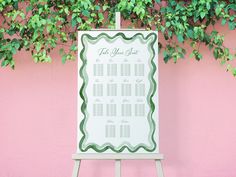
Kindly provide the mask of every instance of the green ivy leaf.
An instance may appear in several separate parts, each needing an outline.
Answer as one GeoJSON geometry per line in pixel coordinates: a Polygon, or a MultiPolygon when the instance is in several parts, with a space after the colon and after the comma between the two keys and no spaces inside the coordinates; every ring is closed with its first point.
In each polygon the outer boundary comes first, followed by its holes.
{"type": "Polygon", "coordinates": [[[9,65],[10,61],[6,59],[2,61],[1,64],[2,67],[7,67],[5,66],[9,65]]]}
{"type": "Polygon", "coordinates": [[[84,16],[89,17],[90,15],[89,11],[87,10],[83,10],[82,13],[84,16]]]}
{"type": "Polygon", "coordinates": [[[77,23],[77,19],[75,18],[74,17],[71,21],[72,27],[74,28],[75,27],[77,23]]]}
{"type": "Polygon", "coordinates": [[[205,12],[201,12],[200,15],[201,19],[203,19],[205,17],[206,13],[205,12]]]}
{"type": "Polygon", "coordinates": [[[233,68],[232,71],[233,76],[236,76],[236,68],[233,68]]]}
{"type": "Polygon", "coordinates": [[[229,28],[230,30],[234,30],[235,28],[235,22],[230,22],[232,21],[228,22],[229,28]]]}
{"type": "Polygon", "coordinates": [[[166,26],[167,28],[170,27],[171,23],[170,22],[166,22],[166,26]]]}
{"type": "Polygon", "coordinates": [[[224,18],[223,17],[221,24],[224,25],[227,23],[227,20],[224,18]]]}
{"type": "Polygon", "coordinates": [[[62,62],[64,65],[67,59],[67,55],[65,53],[62,57],[62,62]]]}
{"type": "Polygon", "coordinates": [[[71,51],[77,51],[77,45],[75,44],[73,44],[70,48],[71,51]]]}
{"type": "Polygon", "coordinates": [[[27,13],[33,9],[33,7],[34,6],[30,5],[26,7],[26,11],[27,13]]]}
{"type": "Polygon", "coordinates": [[[184,39],[182,34],[178,34],[177,37],[178,41],[181,43],[183,43],[184,39]]]}
{"type": "Polygon", "coordinates": [[[216,15],[219,16],[220,12],[221,14],[222,8],[219,6],[217,6],[217,8],[215,10],[216,15]]]}
{"type": "Polygon", "coordinates": [[[100,6],[96,5],[95,8],[95,10],[99,11],[100,10],[100,6]]]}
{"type": "Polygon", "coordinates": [[[27,1],[27,7],[20,9],[19,2],[23,4],[23,1],[15,0],[0,0],[0,11],[2,14],[2,25],[0,28],[0,58],[3,66],[9,66],[13,68],[15,64],[12,56],[22,49],[22,48],[32,53],[35,62],[51,62],[50,52],[55,48],[64,43],[71,44],[70,49],[68,54],[60,50],[63,64],[68,60],[74,60],[74,54],[77,49],[76,43],[77,39],[76,30],[89,30],[92,28],[114,28],[115,21],[114,14],[116,10],[120,10],[123,20],[130,23],[131,28],[138,27],[136,28],[154,29],[158,30],[160,38],[159,51],[163,53],[165,63],[172,59],[175,63],[186,55],[186,51],[177,44],[176,45],[175,36],[180,44],[186,42],[191,45],[193,51],[191,55],[197,60],[204,58],[198,50],[197,44],[204,44],[209,50],[213,50],[214,57],[227,66],[232,67],[229,61],[234,60],[232,51],[224,44],[224,38],[220,30],[216,27],[212,33],[209,32],[212,26],[220,21],[222,25],[227,24],[230,30],[235,30],[236,24],[235,20],[236,16],[235,14],[236,8],[235,1],[231,0],[227,1],[209,0],[177,1],[172,0],[164,2],[157,0],[122,0],[115,2],[106,0],[95,3],[89,0],[85,0],[77,1],[73,0],[59,1],[36,0],[27,1]]]}

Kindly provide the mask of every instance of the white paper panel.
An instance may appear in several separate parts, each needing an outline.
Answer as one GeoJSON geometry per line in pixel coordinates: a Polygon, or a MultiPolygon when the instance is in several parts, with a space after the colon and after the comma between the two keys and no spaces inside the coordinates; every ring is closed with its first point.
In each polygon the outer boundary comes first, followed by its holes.
{"type": "Polygon", "coordinates": [[[158,46],[157,33],[152,31],[88,31],[84,32],[80,31],[78,34],[78,59],[79,57],[78,66],[78,145],[77,152],[90,153],[141,153],[158,152],[159,146],[158,137],[158,50],[158,46]]]}

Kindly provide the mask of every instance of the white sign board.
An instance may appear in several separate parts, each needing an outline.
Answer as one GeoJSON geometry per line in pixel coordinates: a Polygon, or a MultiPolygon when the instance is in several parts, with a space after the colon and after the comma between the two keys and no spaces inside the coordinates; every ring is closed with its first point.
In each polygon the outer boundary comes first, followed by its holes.
{"type": "Polygon", "coordinates": [[[78,68],[78,141],[77,153],[142,153],[159,152],[158,131],[158,59],[158,36],[157,32],[149,31],[78,31],[78,53],[79,57],[78,68]]]}

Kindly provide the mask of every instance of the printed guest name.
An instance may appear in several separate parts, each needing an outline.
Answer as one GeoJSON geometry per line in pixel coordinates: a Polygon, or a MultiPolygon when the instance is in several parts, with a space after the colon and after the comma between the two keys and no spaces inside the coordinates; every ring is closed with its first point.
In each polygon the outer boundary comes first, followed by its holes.
{"type": "Polygon", "coordinates": [[[121,55],[128,56],[132,55],[136,55],[138,54],[138,50],[133,49],[135,48],[131,48],[124,50],[123,50],[119,48],[115,48],[111,49],[107,48],[100,48],[98,51],[99,56],[106,55],[110,55],[108,56],[113,57],[121,55]]]}

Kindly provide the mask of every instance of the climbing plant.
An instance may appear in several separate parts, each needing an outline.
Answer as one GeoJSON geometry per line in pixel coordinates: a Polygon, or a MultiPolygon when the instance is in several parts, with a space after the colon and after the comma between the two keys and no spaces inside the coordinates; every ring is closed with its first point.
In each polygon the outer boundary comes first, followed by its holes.
{"type": "Polygon", "coordinates": [[[62,57],[62,62],[75,59],[75,54],[77,47],[76,43],[78,30],[88,30],[92,28],[114,28],[114,16],[116,11],[121,11],[122,19],[130,22],[130,28],[145,28],[159,31],[160,40],[159,43],[159,51],[166,63],[170,60],[176,62],[180,59],[186,57],[186,47],[190,45],[191,52],[190,57],[194,57],[197,60],[202,60],[203,56],[200,49],[202,45],[207,46],[212,53],[215,59],[225,66],[227,71],[229,71],[236,77],[236,68],[233,66],[235,57],[234,50],[224,44],[224,36],[218,28],[216,24],[227,25],[229,30],[235,30],[236,26],[235,18],[236,16],[236,0],[220,1],[222,0],[180,0],[178,1],[170,0],[77,0],[0,0],[0,54],[1,66],[6,66],[15,67],[14,55],[21,50],[30,51],[35,62],[51,62],[50,52],[57,47],[62,57]]]}

